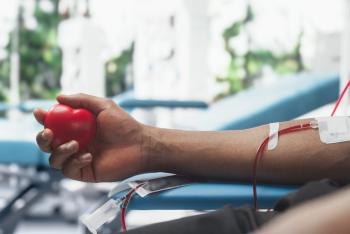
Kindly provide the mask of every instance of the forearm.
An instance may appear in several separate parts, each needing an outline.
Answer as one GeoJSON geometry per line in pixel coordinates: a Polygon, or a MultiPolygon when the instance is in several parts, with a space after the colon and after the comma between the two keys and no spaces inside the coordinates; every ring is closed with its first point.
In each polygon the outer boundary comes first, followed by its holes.
{"type": "MultiPolygon", "coordinates": [[[[246,181],[251,180],[252,174],[252,166],[257,148],[268,134],[268,126],[261,126],[256,128],[236,131],[210,132],[183,131],[146,127],[145,131],[144,150],[148,156],[148,171],[163,171],[215,179],[230,179],[246,181]]],[[[262,182],[285,183],[297,183],[326,177],[336,179],[345,179],[349,178],[347,170],[350,166],[350,158],[347,154],[350,150],[350,143],[326,144],[320,142],[318,131],[314,129],[281,136],[277,148],[271,151],[265,151],[263,161],[258,170],[258,180],[262,182]]],[[[310,120],[300,120],[281,123],[280,129],[302,123],[310,123],[310,120]]]]}

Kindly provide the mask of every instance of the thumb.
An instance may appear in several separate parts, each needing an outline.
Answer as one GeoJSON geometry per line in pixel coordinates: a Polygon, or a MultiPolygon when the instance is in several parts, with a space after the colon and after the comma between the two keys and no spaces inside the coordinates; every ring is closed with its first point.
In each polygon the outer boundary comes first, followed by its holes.
{"type": "Polygon", "coordinates": [[[57,96],[57,100],[59,103],[67,105],[76,108],[84,108],[96,114],[100,113],[100,112],[109,107],[111,102],[107,99],[94,96],[85,94],[76,94],[72,95],[61,95],[57,96]]]}
{"type": "Polygon", "coordinates": [[[39,123],[43,125],[44,123],[46,112],[44,110],[40,109],[35,109],[33,112],[34,116],[39,123]]]}

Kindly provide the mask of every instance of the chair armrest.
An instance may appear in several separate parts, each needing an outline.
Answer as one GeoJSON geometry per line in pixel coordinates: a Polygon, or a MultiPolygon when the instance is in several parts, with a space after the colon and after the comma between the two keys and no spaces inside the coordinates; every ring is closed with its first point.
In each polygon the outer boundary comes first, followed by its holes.
{"type": "Polygon", "coordinates": [[[117,102],[121,107],[125,109],[144,108],[144,109],[151,108],[162,107],[170,109],[181,108],[202,109],[208,108],[208,104],[206,102],[197,100],[167,100],[147,99],[143,99],[129,98],[131,99],[126,99],[118,101],[117,102]]]}
{"type": "MultiPolygon", "coordinates": [[[[203,182],[199,183],[195,183],[181,187],[153,194],[147,196],[143,198],[137,195],[132,200],[129,205],[131,209],[146,210],[150,209],[171,210],[175,210],[179,209],[184,210],[205,210],[216,209],[228,204],[236,207],[239,206],[253,204],[252,188],[251,184],[243,184],[241,183],[235,184],[223,182],[214,183],[210,182],[203,182]]],[[[277,200],[287,193],[296,189],[296,186],[274,185],[261,185],[257,187],[259,198],[259,208],[271,208],[277,200]]],[[[123,193],[112,196],[115,199],[119,198],[123,193]]]]}
{"type": "MultiPolygon", "coordinates": [[[[148,108],[163,107],[172,109],[177,108],[186,108],[201,109],[209,107],[206,102],[195,100],[167,100],[145,99],[137,99],[133,97],[132,93],[130,91],[112,98],[118,105],[125,109],[130,110],[137,108],[148,108]]],[[[49,109],[58,102],[55,100],[37,100],[29,100],[24,102],[19,105],[19,109],[23,112],[27,113],[32,111],[37,108],[49,109]]],[[[2,106],[0,103],[0,111],[2,110],[2,106]]],[[[4,108],[8,107],[4,105],[4,108]]]]}
{"type": "Polygon", "coordinates": [[[206,108],[209,106],[206,102],[198,100],[174,100],[168,99],[170,100],[150,99],[143,99],[135,98],[135,96],[133,90],[130,90],[123,93],[112,98],[115,102],[123,108],[129,110],[136,108],[145,108],[145,109],[149,108],[162,107],[171,109],[178,108],[184,108],[201,109],[206,108]]]}

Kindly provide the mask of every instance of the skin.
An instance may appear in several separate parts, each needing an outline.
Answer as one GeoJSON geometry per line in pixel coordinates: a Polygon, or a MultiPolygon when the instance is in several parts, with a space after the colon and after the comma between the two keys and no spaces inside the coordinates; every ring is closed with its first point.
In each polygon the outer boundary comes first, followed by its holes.
{"type": "Polygon", "coordinates": [[[315,200],[295,208],[278,217],[269,223],[260,230],[255,233],[258,234],[296,234],[294,233],[303,234],[327,234],[334,233],[341,234],[350,233],[349,216],[350,218],[350,190],[349,188],[342,191],[315,200]]]}
{"type": "MultiPolygon", "coordinates": [[[[49,148],[54,135],[48,128],[37,134],[37,143],[43,151],[51,153],[50,164],[53,168],[60,169],[65,176],[77,180],[91,182],[116,181],[121,180],[139,173],[161,171],[193,176],[210,179],[216,179],[240,181],[251,181],[252,173],[252,166],[256,151],[263,139],[268,136],[268,126],[261,126],[250,129],[235,131],[209,132],[187,131],[157,128],[141,124],[132,118],[112,101],[83,94],[65,96],[63,95],[57,97],[57,102],[77,108],[86,108],[96,115],[97,121],[97,135],[94,141],[86,151],[80,151],[78,143],[73,141],[62,145],[55,149],[49,148]]],[[[335,179],[341,181],[349,181],[350,174],[348,170],[350,166],[350,142],[334,144],[325,144],[320,142],[318,130],[312,129],[286,135],[279,138],[278,147],[271,151],[264,151],[264,158],[259,166],[257,176],[259,182],[291,184],[300,183],[325,178],[335,179]]],[[[280,129],[298,124],[309,123],[311,119],[281,122],[280,129]]],[[[33,112],[38,122],[43,123],[45,111],[40,109],[33,112]]]]}

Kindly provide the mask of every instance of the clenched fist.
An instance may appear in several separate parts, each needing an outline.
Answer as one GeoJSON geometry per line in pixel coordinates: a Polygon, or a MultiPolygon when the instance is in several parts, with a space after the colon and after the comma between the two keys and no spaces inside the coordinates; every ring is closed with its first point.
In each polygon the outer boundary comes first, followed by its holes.
{"type": "MultiPolygon", "coordinates": [[[[143,152],[144,126],[136,121],[119,107],[111,100],[105,99],[83,94],[75,95],[62,95],[57,97],[57,102],[76,108],[84,108],[90,111],[96,116],[97,126],[96,136],[93,142],[84,150],[80,150],[78,142],[74,141],[67,142],[52,150],[50,146],[54,137],[53,132],[49,129],[45,129],[37,134],[37,143],[43,151],[51,153],[50,160],[50,166],[57,169],[61,170],[64,175],[72,179],[89,182],[93,182],[114,181],[123,179],[138,173],[146,171],[147,163],[147,156],[143,152]]],[[[35,118],[43,125],[46,112],[38,108],[34,113],[35,118]]]]}

